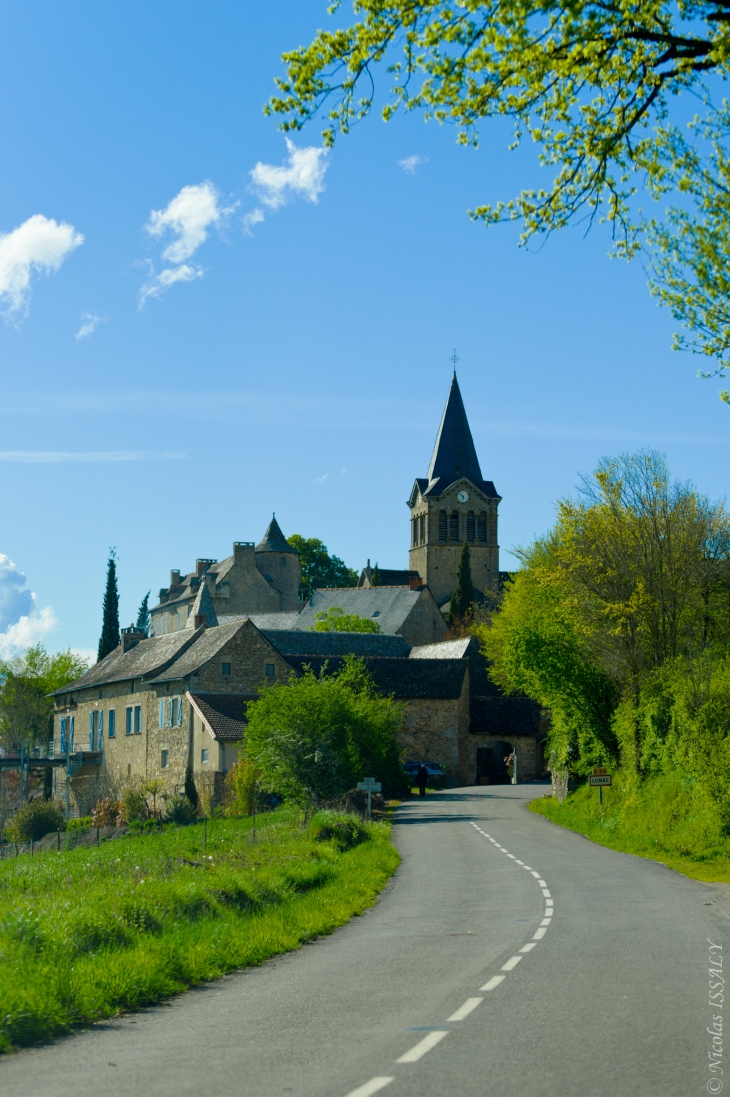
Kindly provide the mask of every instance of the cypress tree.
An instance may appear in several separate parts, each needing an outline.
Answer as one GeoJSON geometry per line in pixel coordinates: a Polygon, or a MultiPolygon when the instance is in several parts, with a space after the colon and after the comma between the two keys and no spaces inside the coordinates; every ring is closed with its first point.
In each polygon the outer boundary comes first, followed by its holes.
{"type": "Polygon", "coordinates": [[[149,634],[150,620],[149,603],[150,591],[148,591],[141,603],[138,612],[136,624],[136,628],[143,630],[147,637],[149,634]]]}
{"type": "Polygon", "coordinates": [[[381,577],[378,563],[377,562],[372,572],[371,578],[370,582],[373,587],[381,585],[381,577]]]}
{"type": "Polygon", "coordinates": [[[98,650],[98,661],[100,661],[119,645],[120,626],[119,621],[119,600],[116,570],[116,555],[115,550],[111,548],[107,566],[107,577],[106,588],[103,603],[103,619],[102,630],[98,650]]]}
{"type": "Polygon", "coordinates": [[[475,595],[470,566],[470,552],[468,543],[464,541],[457,572],[456,586],[451,599],[448,620],[448,624],[450,628],[464,621],[473,611],[473,606],[475,599],[475,595]]]}

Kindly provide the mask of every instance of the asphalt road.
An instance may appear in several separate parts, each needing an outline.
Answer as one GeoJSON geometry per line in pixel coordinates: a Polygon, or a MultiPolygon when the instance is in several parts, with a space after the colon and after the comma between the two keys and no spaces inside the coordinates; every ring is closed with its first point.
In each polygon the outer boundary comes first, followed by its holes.
{"type": "Polygon", "coordinates": [[[166,1005],[108,1023],[43,1048],[23,1052],[0,1061],[1,1097],[200,1097],[366,1097],[379,1091],[390,1097],[633,1097],[689,1097],[730,1076],[708,1071],[712,1014],[708,1001],[709,942],[729,948],[730,903],[720,889],[693,882],[653,862],[605,850],[526,811],[525,801],[546,791],[542,785],[464,789],[409,803],[398,810],[395,837],[404,861],[376,907],[331,936],[257,968],[192,991],[166,1005]]]}

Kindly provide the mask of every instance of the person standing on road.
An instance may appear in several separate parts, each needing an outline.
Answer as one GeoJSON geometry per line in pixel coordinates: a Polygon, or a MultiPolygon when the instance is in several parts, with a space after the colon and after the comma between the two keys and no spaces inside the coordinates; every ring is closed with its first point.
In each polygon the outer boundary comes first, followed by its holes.
{"type": "Polygon", "coordinates": [[[428,771],[425,765],[421,765],[418,771],[416,780],[419,790],[419,796],[424,797],[426,794],[426,788],[428,780],[428,771]]]}

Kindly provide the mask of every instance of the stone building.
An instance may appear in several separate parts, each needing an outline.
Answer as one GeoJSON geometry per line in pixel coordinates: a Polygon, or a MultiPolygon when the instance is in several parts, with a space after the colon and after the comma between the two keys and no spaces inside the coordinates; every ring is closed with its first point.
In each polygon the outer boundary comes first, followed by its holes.
{"type": "Polygon", "coordinates": [[[197,559],[195,570],[183,576],[179,570],[171,570],[170,586],[159,591],[159,604],[150,611],[152,634],[157,636],[179,631],[185,628],[192,613],[193,604],[201,589],[206,588],[218,617],[298,611],[298,595],[301,570],[298,553],[285,539],[274,516],[258,546],[251,542],[234,542],[232,555],[221,561],[205,558],[197,559]]]}
{"type": "Polygon", "coordinates": [[[415,480],[408,503],[411,512],[410,569],[418,573],[438,604],[443,607],[449,603],[456,584],[456,572],[464,541],[470,545],[472,580],[480,601],[488,591],[497,591],[499,582],[498,510],[500,498],[492,481],[483,479],[457,380],[454,374],[427,475],[415,480]]]}

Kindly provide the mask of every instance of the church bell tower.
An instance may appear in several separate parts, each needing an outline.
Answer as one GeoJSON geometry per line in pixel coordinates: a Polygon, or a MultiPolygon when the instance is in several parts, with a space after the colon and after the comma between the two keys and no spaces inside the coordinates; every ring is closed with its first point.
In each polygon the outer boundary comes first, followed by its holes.
{"type": "Polygon", "coordinates": [[[418,572],[440,606],[448,603],[456,585],[456,572],[464,541],[469,544],[471,556],[471,574],[478,600],[487,592],[497,590],[499,578],[498,505],[501,500],[492,482],[483,480],[455,371],[426,478],[416,478],[408,503],[411,513],[411,543],[408,568],[418,572]]]}

